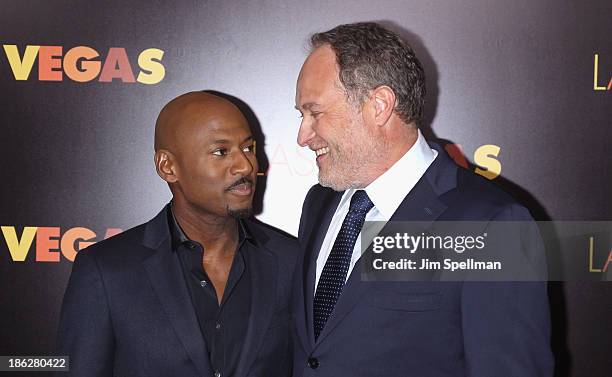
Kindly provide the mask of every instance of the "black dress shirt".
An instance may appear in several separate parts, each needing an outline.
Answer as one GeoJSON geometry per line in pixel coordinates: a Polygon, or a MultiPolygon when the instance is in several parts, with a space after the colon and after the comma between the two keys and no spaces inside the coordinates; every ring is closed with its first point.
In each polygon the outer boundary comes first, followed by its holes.
{"type": "Polygon", "coordinates": [[[238,220],[239,234],[239,241],[231,267],[222,299],[220,304],[215,290],[203,267],[203,258],[205,251],[202,245],[189,239],[182,230],[170,208],[168,212],[173,251],[178,253],[184,274],[202,334],[208,349],[210,362],[214,370],[214,377],[229,377],[234,375],[241,355],[241,351],[247,329],[251,306],[249,254],[249,249],[254,247],[252,238],[242,221],[238,220]]]}

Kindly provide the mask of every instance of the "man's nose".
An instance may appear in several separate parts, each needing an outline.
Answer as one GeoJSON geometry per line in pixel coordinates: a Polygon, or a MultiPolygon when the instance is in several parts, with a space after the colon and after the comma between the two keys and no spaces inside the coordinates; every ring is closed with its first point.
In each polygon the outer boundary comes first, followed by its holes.
{"type": "Polygon", "coordinates": [[[255,168],[256,161],[254,162],[244,153],[238,153],[234,160],[232,165],[231,172],[234,176],[238,174],[245,176],[251,174],[255,168]]]}
{"type": "Polygon", "coordinates": [[[305,120],[307,119],[302,119],[298,133],[297,142],[301,147],[307,146],[312,139],[316,134],[313,129],[310,121],[305,120]]]}

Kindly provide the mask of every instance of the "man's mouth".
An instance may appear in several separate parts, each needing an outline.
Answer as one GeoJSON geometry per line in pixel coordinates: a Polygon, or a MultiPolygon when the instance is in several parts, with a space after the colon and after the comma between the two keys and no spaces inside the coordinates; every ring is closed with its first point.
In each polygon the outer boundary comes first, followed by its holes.
{"type": "Polygon", "coordinates": [[[315,153],[317,157],[321,156],[325,154],[329,153],[330,150],[329,147],[324,147],[314,150],[315,153]]]}
{"type": "Polygon", "coordinates": [[[242,178],[236,182],[226,189],[226,191],[239,195],[250,195],[253,191],[253,184],[250,180],[246,178],[242,178]]]}
{"type": "Polygon", "coordinates": [[[230,191],[236,194],[241,195],[250,195],[252,191],[252,185],[248,183],[246,184],[241,184],[232,188],[230,191]]]}

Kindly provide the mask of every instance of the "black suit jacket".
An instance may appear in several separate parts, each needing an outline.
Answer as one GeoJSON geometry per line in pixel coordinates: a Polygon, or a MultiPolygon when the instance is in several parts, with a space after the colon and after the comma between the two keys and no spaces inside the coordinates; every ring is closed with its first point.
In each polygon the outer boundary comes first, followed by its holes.
{"type": "MultiPolygon", "coordinates": [[[[309,191],[304,203],[298,236],[304,255],[296,265],[293,306],[295,318],[294,377],[309,376],[329,377],[346,376],[423,377],[428,376],[515,377],[553,376],[553,361],[549,344],[550,330],[548,302],[545,282],[369,282],[361,280],[361,260],[356,264],[326,325],[315,343],[313,332],[313,299],[317,256],[333,215],[343,194],[317,185],[309,191]]],[[[531,220],[528,211],[491,183],[467,170],[458,168],[440,147],[435,146],[439,155],[392,216],[391,221],[418,221],[423,222],[468,220],[477,221],[502,220],[531,220]]]]}
{"type": "MultiPolygon", "coordinates": [[[[202,337],[177,254],[171,251],[171,240],[165,208],[151,221],[96,244],[78,253],[64,298],[58,336],[59,354],[70,356],[70,375],[79,377],[98,376],[140,376],[144,377],[167,376],[213,376],[206,345],[202,337]]],[[[291,371],[290,310],[289,306],[291,278],[298,247],[295,240],[258,223],[246,220],[245,224],[257,242],[257,252],[249,256],[256,267],[251,270],[252,305],[247,331],[236,376],[287,376],[291,371]]]]}

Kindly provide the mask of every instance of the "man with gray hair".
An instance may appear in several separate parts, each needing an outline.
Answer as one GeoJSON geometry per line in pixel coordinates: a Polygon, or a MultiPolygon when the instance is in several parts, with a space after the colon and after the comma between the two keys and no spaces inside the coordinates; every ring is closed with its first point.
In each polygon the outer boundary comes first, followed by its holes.
{"type": "Polygon", "coordinates": [[[439,145],[428,143],[419,130],[426,92],[423,68],[410,46],[396,34],[375,23],[346,24],[312,36],[310,53],[299,74],[296,91],[296,107],[302,116],[297,143],[314,151],[319,169],[319,184],[312,187],[304,202],[298,237],[304,254],[298,262],[294,279],[295,346],[293,376],[482,376],[552,376],[553,364],[549,343],[550,323],[546,287],[544,282],[411,282],[361,281],[360,232],[365,221],[479,221],[532,220],[528,211],[507,194],[483,178],[457,167],[439,145]]]}

